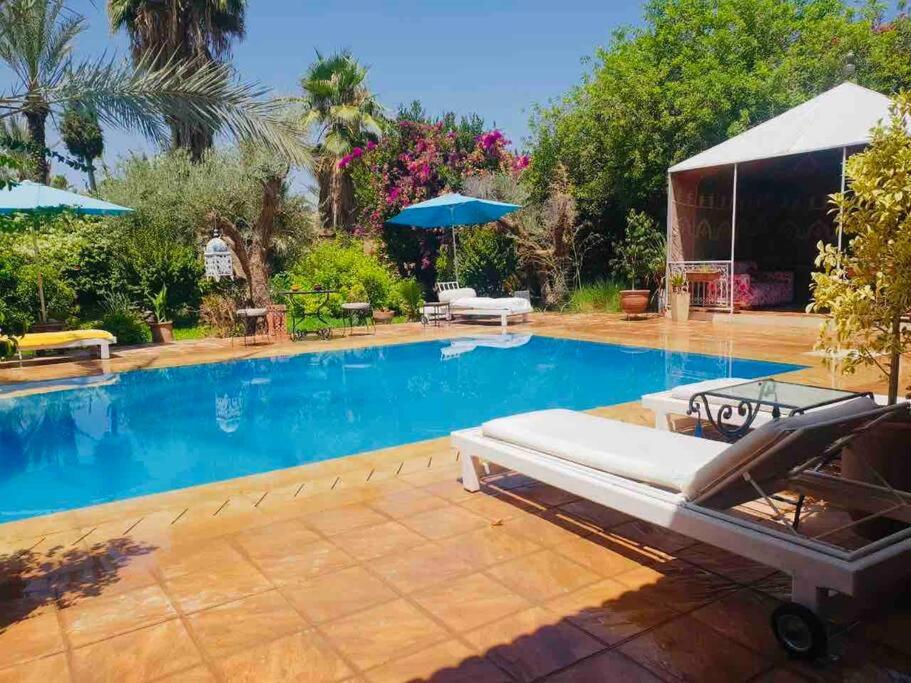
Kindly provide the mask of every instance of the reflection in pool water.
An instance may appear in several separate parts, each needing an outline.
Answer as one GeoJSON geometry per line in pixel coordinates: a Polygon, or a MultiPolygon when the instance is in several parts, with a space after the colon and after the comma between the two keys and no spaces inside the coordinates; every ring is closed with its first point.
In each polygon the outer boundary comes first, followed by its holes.
{"type": "Polygon", "coordinates": [[[0,521],[257,473],[440,436],[497,416],[547,407],[589,408],[638,399],[642,394],[701,379],[729,376],[751,378],[792,370],[797,366],[522,335],[495,336],[229,362],[123,373],[117,382],[0,400],[0,521]]]}

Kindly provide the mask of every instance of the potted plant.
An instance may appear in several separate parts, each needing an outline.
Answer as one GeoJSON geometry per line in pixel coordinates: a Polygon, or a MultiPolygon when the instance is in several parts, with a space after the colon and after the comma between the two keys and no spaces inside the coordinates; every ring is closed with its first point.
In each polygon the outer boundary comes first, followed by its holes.
{"type": "Polygon", "coordinates": [[[631,290],[621,290],[619,296],[621,309],[627,316],[644,314],[648,307],[651,293],[650,289],[637,289],[638,282],[648,286],[650,280],[658,280],[665,267],[665,239],[653,219],[643,212],[630,211],[627,217],[625,237],[616,247],[616,255],[611,263],[612,267],[631,282],[631,290]]]}
{"type": "MultiPolygon", "coordinates": [[[[832,196],[837,222],[848,242],[844,251],[820,241],[816,264],[822,270],[812,274],[812,300],[807,310],[826,314],[828,318],[821,328],[817,347],[826,351],[829,361],[848,374],[863,366],[877,368],[888,381],[888,402],[898,402],[901,355],[911,352],[911,331],[901,323],[911,306],[911,232],[908,228],[911,212],[911,138],[904,122],[911,116],[911,94],[902,94],[892,103],[890,121],[873,129],[870,146],[849,158],[845,168],[847,190],[832,196]]],[[[911,461],[906,457],[911,431],[907,423],[885,422],[857,437],[842,451],[842,476],[877,484],[875,469],[896,489],[911,490],[911,461]]],[[[863,525],[862,533],[874,537],[895,528],[892,520],[876,519],[863,525]]]]}
{"type": "Polygon", "coordinates": [[[685,322],[689,319],[690,296],[688,288],[688,283],[686,275],[678,272],[672,275],[669,282],[669,297],[668,305],[670,310],[672,322],[685,322]]]}
{"type": "Polygon", "coordinates": [[[174,339],[173,332],[173,322],[167,319],[167,287],[163,285],[161,289],[157,294],[148,296],[152,309],[153,321],[149,323],[153,342],[162,344],[173,343],[174,339]]]}

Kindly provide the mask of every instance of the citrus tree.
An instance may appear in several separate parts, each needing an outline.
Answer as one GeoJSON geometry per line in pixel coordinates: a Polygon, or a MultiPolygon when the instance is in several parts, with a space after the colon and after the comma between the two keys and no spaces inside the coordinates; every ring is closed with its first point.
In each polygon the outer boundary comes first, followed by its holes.
{"type": "Polygon", "coordinates": [[[876,127],[866,150],[849,158],[846,165],[847,191],[831,196],[838,223],[849,243],[842,253],[833,245],[820,243],[816,266],[822,270],[813,274],[811,287],[813,298],[807,311],[828,313],[828,320],[821,328],[818,346],[830,356],[844,350],[843,371],[851,373],[861,366],[875,366],[889,378],[889,403],[897,401],[901,355],[911,350],[911,330],[902,325],[902,319],[911,309],[911,140],[906,123],[911,117],[911,92],[905,92],[894,99],[889,120],[876,127]]]}

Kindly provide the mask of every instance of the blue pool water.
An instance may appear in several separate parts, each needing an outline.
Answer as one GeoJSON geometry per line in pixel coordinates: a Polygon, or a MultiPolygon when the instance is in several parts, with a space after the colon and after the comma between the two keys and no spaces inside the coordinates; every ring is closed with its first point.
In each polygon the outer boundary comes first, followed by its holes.
{"type": "Polygon", "coordinates": [[[129,372],[103,378],[98,384],[16,398],[0,398],[0,521],[227,479],[440,436],[497,416],[550,407],[584,409],[638,399],[642,394],[708,378],[729,376],[752,378],[796,369],[800,366],[541,337],[509,336],[483,341],[433,342],[129,372]]]}

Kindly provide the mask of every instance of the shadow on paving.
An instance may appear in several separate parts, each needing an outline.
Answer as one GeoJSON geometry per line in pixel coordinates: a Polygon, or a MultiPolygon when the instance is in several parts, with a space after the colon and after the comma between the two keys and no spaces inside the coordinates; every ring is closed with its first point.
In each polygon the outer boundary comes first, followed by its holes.
{"type": "Polygon", "coordinates": [[[106,587],[118,583],[120,570],[136,558],[154,551],[156,546],[134,542],[127,538],[117,538],[88,547],[58,546],[42,551],[22,550],[10,554],[0,555],[0,633],[41,607],[54,603],[61,608],[72,605],[81,598],[100,595],[106,587]]]}
{"type": "MultiPolygon", "coordinates": [[[[551,681],[555,683],[582,683],[617,680],[646,681],[677,680],[720,681],[889,680],[911,681],[911,655],[907,627],[911,620],[911,588],[891,598],[888,605],[865,611],[863,621],[858,619],[854,602],[834,600],[831,606],[830,653],[824,660],[808,663],[790,660],[774,639],[768,622],[774,607],[790,598],[790,579],[780,572],[647,524],[624,522],[604,529],[585,519],[573,519],[556,506],[536,515],[641,566],[619,580],[609,578],[543,603],[547,609],[535,608],[485,626],[467,636],[480,654],[425,676],[407,680],[438,683],[504,681],[551,681]]],[[[481,495],[492,495],[528,511],[524,501],[499,488],[483,485],[481,495]]],[[[580,504],[607,510],[584,500],[580,504]]]]}

